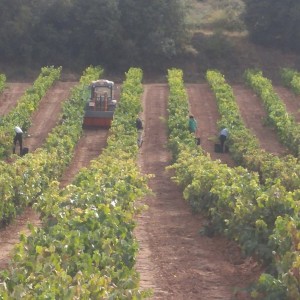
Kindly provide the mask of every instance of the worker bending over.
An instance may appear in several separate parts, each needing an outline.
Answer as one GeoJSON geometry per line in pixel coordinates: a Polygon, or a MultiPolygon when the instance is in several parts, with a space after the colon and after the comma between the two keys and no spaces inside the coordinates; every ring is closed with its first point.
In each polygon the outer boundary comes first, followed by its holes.
{"type": "Polygon", "coordinates": [[[225,143],[228,137],[229,133],[228,129],[227,128],[223,128],[220,132],[219,138],[221,145],[221,150],[223,153],[226,152],[225,149],[225,143]]]}
{"type": "Polygon", "coordinates": [[[13,154],[15,154],[15,150],[17,142],[19,143],[20,151],[20,155],[22,154],[22,150],[23,146],[22,148],[23,133],[22,129],[18,126],[16,126],[14,130],[15,130],[15,134],[13,142],[13,154]]]}

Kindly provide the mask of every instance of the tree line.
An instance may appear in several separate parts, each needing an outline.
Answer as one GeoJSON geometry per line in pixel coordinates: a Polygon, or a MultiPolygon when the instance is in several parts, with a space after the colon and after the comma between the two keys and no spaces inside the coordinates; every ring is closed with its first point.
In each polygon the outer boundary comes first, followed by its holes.
{"type": "Polygon", "coordinates": [[[181,52],[186,43],[187,35],[185,20],[186,11],[184,2],[180,0],[75,0],[0,0],[0,55],[1,61],[8,61],[31,66],[39,63],[72,66],[76,65],[80,68],[90,64],[114,67],[122,66],[127,67],[143,62],[151,64],[166,59],[170,59],[181,52]]]}
{"type": "MultiPolygon", "coordinates": [[[[127,69],[131,66],[160,66],[163,62],[170,61],[184,52],[190,42],[190,34],[187,28],[186,17],[188,13],[187,1],[183,0],[41,0],[0,0],[0,62],[12,63],[30,67],[44,65],[61,65],[81,69],[88,65],[100,65],[111,68],[127,69]]],[[[296,51],[300,51],[300,4],[299,0],[243,0],[245,4],[245,11],[243,19],[248,29],[251,40],[258,44],[296,51]]]]}
{"type": "Polygon", "coordinates": [[[258,44],[269,46],[285,50],[291,50],[299,53],[300,49],[300,0],[244,0],[246,7],[244,18],[247,27],[252,41],[258,44]]]}

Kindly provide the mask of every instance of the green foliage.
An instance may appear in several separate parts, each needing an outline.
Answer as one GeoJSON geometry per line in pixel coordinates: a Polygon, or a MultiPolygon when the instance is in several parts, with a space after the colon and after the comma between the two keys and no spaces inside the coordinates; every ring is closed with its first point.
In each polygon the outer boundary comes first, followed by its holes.
{"type": "Polygon", "coordinates": [[[181,52],[187,40],[185,24],[185,3],[180,0],[163,0],[148,1],[126,0],[122,1],[93,0],[87,1],[79,0],[29,1],[25,3],[15,0],[0,0],[0,6],[5,7],[0,14],[0,37],[1,41],[0,50],[2,59],[32,67],[42,62],[47,64],[62,65],[77,70],[81,69],[87,65],[102,65],[122,69],[137,63],[143,63],[151,58],[172,58],[181,52]]]}
{"type": "Polygon", "coordinates": [[[169,96],[169,103],[168,108],[169,116],[168,121],[169,139],[168,144],[173,154],[173,158],[176,159],[181,150],[182,143],[192,148],[198,149],[195,142],[194,136],[189,132],[188,127],[188,121],[189,109],[187,101],[187,94],[184,88],[183,79],[183,73],[180,69],[168,69],[168,80],[170,89],[169,96]]]}
{"type": "Polygon", "coordinates": [[[2,93],[5,87],[6,83],[6,78],[5,74],[0,74],[0,93],[2,93]]]}
{"type": "Polygon", "coordinates": [[[300,33],[299,29],[300,19],[300,4],[298,0],[289,0],[287,3],[279,0],[245,0],[246,7],[245,16],[245,22],[251,37],[254,42],[265,45],[278,47],[284,49],[289,49],[299,51],[300,47],[300,33]]]}
{"type": "MultiPolygon", "coordinates": [[[[299,230],[300,226],[298,212],[297,215],[290,216],[278,217],[276,221],[276,226],[269,242],[272,246],[274,250],[273,253],[274,260],[276,263],[277,279],[266,275],[262,275],[259,281],[257,289],[255,292],[264,295],[266,289],[271,295],[278,296],[283,295],[284,289],[288,288],[288,299],[298,299],[300,296],[299,290],[300,276],[299,244],[300,240],[300,232],[299,230]]],[[[299,194],[294,196],[299,198],[299,194]]],[[[287,299],[283,297],[282,299],[287,299]]]]}
{"type": "Polygon", "coordinates": [[[273,184],[277,179],[281,179],[281,184],[288,190],[293,190],[298,189],[300,183],[299,179],[300,171],[300,165],[298,159],[291,155],[288,155],[280,158],[261,149],[257,140],[244,125],[231,87],[227,84],[223,75],[219,71],[208,70],[206,77],[215,95],[219,111],[221,118],[218,123],[222,127],[226,127],[230,129],[231,134],[228,141],[231,155],[238,165],[240,164],[246,167],[250,170],[258,172],[260,177],[260,181],[265,184],[273,184]]]}
{"type": "Polygon", "coordinates": [[[298,299],[296,298],[288,298],[286,294],[286,288],[282,283],[280,280],[278,280],[271,275],[269,274],[262,274],[259,280],[256,288],[251,294],[254,299],[273,300],[281,300],[294,299],[298,299]]]}
{"type": "Polygon", "coordinates": [[[218,30],[239,31],[244,30],[245,27],[241,16],[244,11],[244,2],[240,0],[230,0],[226,1],[210,0],[188,0],[187,3],[189,8],[187,22],[189,26],[193,29],[201,29],[218,30]]]}
{"type": "MultiPolygon", "coordinates": [[[[122,122],[127,122],[126,118],[136,113],[137,107],[141,108],[140,97],[142,92],[141,85],[141,69],[129,69],[126,81],[122,87],[122,93],[120,103],[128,101],[133,105],[133,111],[124,111],[118,107],[112,125],[108,146],[99,157],[92,162],[91,167],[82,169],[72,184],[60,191],[58,182],[51,182],[48,189],[42,194],[36,206],[42,213],[45,227],[37,229],[32,227],[32,233],[30,237],[22,239],[15,252],[13,263],[14,267],[1,274],[1,280],[4,284],[0,288],[0,297],[14,299],[18,299],[21,294],[24,299],[52,298],[57,299],[143,299],[149,296],[149,292],[139,290],[139,278],[137,273],[134,269],[135,255],[138,248],[132,232],[135,225],[134,218],[139,209],[134,202],[149,192],[146,182],[148,176],[142,176],[135,161],[138,149],[136,144],[135,127],[134,121],[130,126],[121,126],[122,122]],[[124,149],[124,145],[118,142],[125,137],[129,142],[124,149]],[[116,130],[121,128],[122,132],[118,134],[116,130]],[[130,94],[134,99],[126,97],[130,94]]],[[[125,103],[124,107],[130,107],[125,103]]]]}
{"type": "Polygon", "coordinates": [[[61,72],[61,67],[56,68],[52,66],[50,67],[43,67],[38,77],[33,84],[25,93],[19,100],[17,105],[15,108],[2,118],[0,125],[0,135],[2,138],[0,142],[0,158],[8,157],[11,153],[14,130],[14,126],[19,126],[24,130],[22,131],[27,131],[31,124],[31,116],[38,107],[39,103],[48,90],[52,85],[55,81],[59,79],[61,72]]]}
{"type": "MultiPolygon", "coordinates": [[[[83,119],[85,102],[82,97],[83,84],[80,84],[71,91],[71,98],[63,104],[62,120],[52,131],[49,135],[43,147],[21,158],[16,159],[12,164],[4,163],[1,166],[2,170],[0,179],[2,187],[2,192],[0,195],[0,201],[2,204],[0,211],[0,225],[9,223],[16,215],[19,212],[30,203],[38,200],[41,195],[53,180],[58,180],[71,159],[73,154],[74,147],[80,136],[82,128],[81,124],[83,119]]],[[[86,69],[84,76],[90,78],[98,79],[103,70],[99,68],[92,69],[91,67],[86,69]]],[[[47,68],[42,68],[42,74],[47,78],[49,73],[47,68]]]]}
{"type": "Polygon", "coordinates": [[[245,73],[245,77],[247,82],[260,97],[268,113],[268,120],[272,126],[276,128],[279,137],[282,143],[288,147],[292,152],[295,156],[299,156],[300,132],[300,127],[295,120],[291,115],[287,113],[285,105],[273,89],[272,82],[268,79],[264,77],[261,71],[253,70],[247,70],[245,73]]]}
{"type": "MultiPolygon", "coordinates": [[[[239,243],[245,254],[254,255],[262,259],[271,273],[262,275],[259,281],[252,290],[252,298],[257,299],[299,299],[299,243],[300,239],[299,232],[299,189],[289,192],[281,183],[281,178],[275,174],[275,169],[288,162],[292,165],[298,164],[296,158],[294,161],[287,159],[283,163],[278,158],[277,163],[272,170],[272,156],[269,163],[259,161],[266,158],[257,150],[247,153],[248,157],[256,156],[257,164],[269,168],[272,178],[268,177],[266,168],[263,173],[266,177],[265,185],[260,185],[260,179],[257,173],[252,173],[241,167],[229,168],[218,161],[212,161],[208,155],[204,155],[200,150],[186,143],[186,140],[177,139],[178,146],[175,150],[176,156],[176,161],[170,168],[175,170],[174,181],[181,185],[184,191],[184,198],[188,200],[196,212],[201,211],[207,214],[213,233],[222,233],[239,243]]],[[[222,109],[220,124],[239,128],[244,132],[243,126],[234,104],[232,91],[218,72],[209,70],[207,77],[216,95],[222,109]],[[227,110],[225,104],[229,104],[227,110]]],[[[169,116],[180,112],[180,107],[184,108],[187,103],[187,99],[181,101],[175,97],[170,97],[171,106],[179,109],[169,111],[169,116]]],[[[231,143],[230,152],[235,144],[243,143],[243,136],[238,140],[231,136],[231,143]]],[[[180,71],[178,72],[176,86],[183,88],[180,71]]],[[[286,177],[290,176],[288,163],[285,167],[286,177]]],[[[170,132],[180,124],[171,124],[170,132]]],[[[279,171],[280,176],[285,175],[279,171]]],[[[185,123],[181,123],[183,129],[185,123]]],[[[184,122],[182,118],[179,122],[184,122]]]]}
{"type": "Polygon", "coordinates": [[[227,38],[219,31],[216,31],[212,36],[208,37],[206,37],[206,42],[202,47],[203,50],[210,59],[219,59],[223,57],[228,57],[228,59],[230,59],[232,54],[234,55],[234,47],[231,41],[227,38]]]}
{"type": "Polygon", "coordinates": [[[294,70],[287,68],[282,68],[280,73],[283,82],[286,86],[291,88],[294,92],[296,94],[300,94],[300,73],[294,70]]]}

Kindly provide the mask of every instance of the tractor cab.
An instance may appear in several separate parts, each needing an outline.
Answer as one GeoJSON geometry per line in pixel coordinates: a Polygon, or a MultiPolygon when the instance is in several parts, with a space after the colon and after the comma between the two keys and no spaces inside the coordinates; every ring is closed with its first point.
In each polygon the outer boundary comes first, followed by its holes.
{"type": "Polygon", "coordinates": [[[117,102],[114,98],[114,82],[107,80],[98,80],[92,82],[89,86],[89,97],[85,109],[85,113],[84,117],[83,126],[89,126],[96,127],[109,128],[113,119],[114,110],[115,110],[117,102]]]}

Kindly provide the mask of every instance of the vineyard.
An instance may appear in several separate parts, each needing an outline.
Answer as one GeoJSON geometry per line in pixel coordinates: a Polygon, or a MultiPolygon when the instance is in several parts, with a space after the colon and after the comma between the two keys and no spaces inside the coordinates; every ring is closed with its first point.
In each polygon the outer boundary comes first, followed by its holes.
{"type": "Polygon", "coordinates": [[[82,129],[87,84],[104,76],[101,67],[87,67],[78,82],[65,82],[61,80],[61,68],[44,67],[34,82],[20,85],[7,82],[4,73],[0,77],[0,169],[0,268],[0,299],[237,299],[300,299],[299,222],[298,209],[300,177],[299,151],[300,137],[300,75],[295,70],[281,69],[282,85],[276,86],[258,70],[245,70],[243,85],[231,85],[220,71],[207,70],[205,83],[184,84],[184,73],[179,69],[168,69],[166,83],[143,84],[143,71],[137,67],[129,69],[123,82],[117,82],[117,109],[110,129],[82,129]],[[17,124],[25,130],[25,144],[31,152],[23,157],[12,155],[13,128],[17,124]],[[214,147],[221,127],[229,128],[229,153],[214,153],[214,147]],[[197,147],[193,135],[188,132],[187,120],[190,113],[196,117],[201,145],[197,147]],[[144,122],[144,142],[142,148],[137,148],[135,119],[140,113],[144,122]]]}

